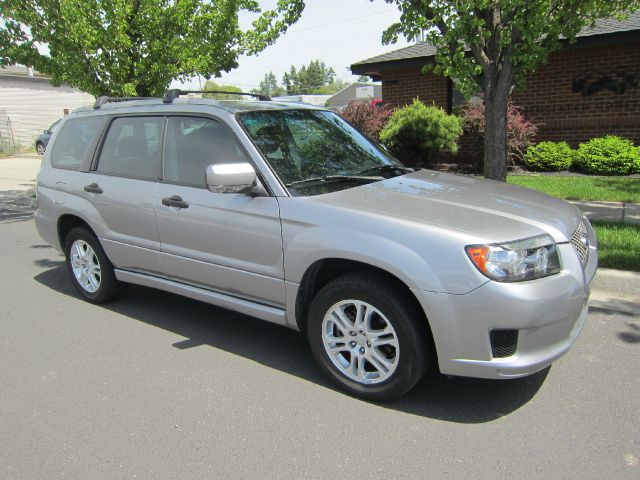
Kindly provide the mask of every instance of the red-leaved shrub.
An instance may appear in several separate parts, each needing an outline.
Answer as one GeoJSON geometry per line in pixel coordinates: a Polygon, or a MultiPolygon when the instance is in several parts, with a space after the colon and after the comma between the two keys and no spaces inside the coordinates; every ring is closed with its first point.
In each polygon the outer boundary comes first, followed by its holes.
{"type": "Polygon", "coordinates": [[[364,133],[374,140],[379,142],[379,136],[380,132],[388,122],[389,118],[393,112],[393,108],[389,105],[379,104],[372,106],[366,103],[350,102],[341,113],[341,116],[357,127],[364,133]]]}
{"type": "MultiPolygon", "coordinates": [[[[525,118],[520,108],[514,105],[510,102],[508,107],[507,118],[507,146],[508,160],[511,165],[523,164],[524,155],[528,147],[532,144],[538,130],[538,126],[525,118]]],[[[477,154],[473,161],[481,170],[484,154],[484,139],[485,119],[484,117],[485,109],[483,104],[474,103],[470,103],[461,109],[461,115],[464,122],[463,126],[464,134],[468,139],[472,146],[472,151],[477,154]]]]}

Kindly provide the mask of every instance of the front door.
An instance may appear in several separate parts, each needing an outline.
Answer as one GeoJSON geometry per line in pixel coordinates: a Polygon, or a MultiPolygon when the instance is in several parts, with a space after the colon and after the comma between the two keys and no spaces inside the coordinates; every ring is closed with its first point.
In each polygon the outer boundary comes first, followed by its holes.
{"type": "Polygon", "coordinates": [[[213,193],[206,188],[205,171],[208,164],[249,162],[248,158],[228,128],[216,120],[198,117],[170,117],[167,123],[163,173],[164,182],[158,184],[155,194],[156,217],[161,246],[161,260],[164,274],[175,280],[277,307],[284,307],[284,286],[283,255],[278,203],[276,197],[254,197],[243,194],[213,193]]]}

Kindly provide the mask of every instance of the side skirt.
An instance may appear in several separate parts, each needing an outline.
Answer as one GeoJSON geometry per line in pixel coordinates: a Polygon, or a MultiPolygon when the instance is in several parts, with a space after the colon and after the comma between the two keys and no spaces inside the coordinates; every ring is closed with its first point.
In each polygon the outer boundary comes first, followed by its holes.
{"type": "Polygon", "coordinates": [[[176,294],[224,308],[251,316],[270,322],[285,326],[287,326],[286,315],[285,310],[253,302],[228,295],[181,283],[166,279],[123,270],[115,269],[115,275],[118,280],[125,282],[158,289],[176,294]]]}

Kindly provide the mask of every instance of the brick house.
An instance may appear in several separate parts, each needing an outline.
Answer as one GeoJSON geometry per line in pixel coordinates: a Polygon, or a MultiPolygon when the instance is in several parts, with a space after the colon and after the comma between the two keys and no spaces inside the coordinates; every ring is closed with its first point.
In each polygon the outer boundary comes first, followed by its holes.
{"type": "MultiPolygon", "coordinates": [[[[640,145],[640,10],[625,20],[603,19],[597,22],[594,27],[584,29],[573,44],[567,44],[550,56],[549,61],[527,76],[524,90],[511,96],[515,104],[523,108],[525,116],[539,124],[538,140],[565,140],[575,147],[580,142],[596,136],[615,134],[629,138],[640,145]]],[[[464,99],[455,89],[452,80],[430,73],[423,74],[421,70],[426,65],[434,62],[435,49],[427,43],[420,43],[352,64],[352,74],[367,75],[377,81],[382,80],[382,100],[393,105],[405,105],[417,97],[427,103],[433,102],[451,112],[454,106],[464,103],[464,99]]]]}

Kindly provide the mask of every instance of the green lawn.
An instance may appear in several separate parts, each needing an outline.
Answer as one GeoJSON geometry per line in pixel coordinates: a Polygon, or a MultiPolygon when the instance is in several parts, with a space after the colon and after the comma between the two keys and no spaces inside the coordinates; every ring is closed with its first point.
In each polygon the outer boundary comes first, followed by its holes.
{"type": "Polygon", "coordinates": [[[510,175],[507,181],[509,183],[529,188],[543,192],[558,198],[573,200],[604,201],[619,201],[640,203],[640,178],[620,177],[586,176],[526,175],[510,175]]]}
{"type": "Polygon", "coordinates": [[[627,224],[593,221],[591,222],[595,229],[599,248],[599,264],[601,267],[627,270],[640,271],[640,225],[636,224],[627,224]]]}

